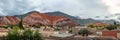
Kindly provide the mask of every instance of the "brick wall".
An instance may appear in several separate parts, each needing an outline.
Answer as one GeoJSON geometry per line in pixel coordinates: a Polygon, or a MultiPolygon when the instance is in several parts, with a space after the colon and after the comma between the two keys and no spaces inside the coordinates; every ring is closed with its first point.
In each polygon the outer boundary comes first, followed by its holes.
{"type": "Polygon", "coordinates": [[[113,37],[117,38],[117,31],[102,31],[102,36],[105,37],[113,37]]]}

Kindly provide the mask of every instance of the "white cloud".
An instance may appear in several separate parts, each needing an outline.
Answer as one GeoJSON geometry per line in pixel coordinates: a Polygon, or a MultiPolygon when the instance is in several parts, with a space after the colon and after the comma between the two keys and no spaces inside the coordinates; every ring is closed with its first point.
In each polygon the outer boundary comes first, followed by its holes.
{"type": "Polygon", "coordinates": [[[2,11],[4,10],[0,9],[0,15],[3,16],[1,15],[6,16],[6,13],[2,11]]]}
{"type": "Polygon", "coordinates": [[[0,7],[2,10],[3,11],[0,11],[1,12],[3,13],[0,13],[1,14],[7,13],[4,15],[14,15],[19,14],[23,13],[21,14],[28,12],[29,11],[36,10],[41,12],[56,11],[61,11],[70,15],[77,16],[81,16],[87,18],[89,17],[94,18],[96,16],[105,16],[110,14],[107,12],[106,5],[105,7],[102,3],[101,5],[101,1],[99,0],[0,0],[0,5],[3,5],[1,6],[0,7]]]}
{"type": "Polygon", "coordinates": [[[108,7],[108,10],[111,14],[120,13],[120,0],[102,0],[104,4],[108,7]]]}
{"type": "Polygon", "coordinates": [[[113,19],[119,20],[118,19],[120,16],[120,15],[116,15],[116,14],[120,14],[120,0],[102,0],[102,1],[107,7],[109,13],[111,13],[111,15],[115,15],[113,17],[113,19]]]}

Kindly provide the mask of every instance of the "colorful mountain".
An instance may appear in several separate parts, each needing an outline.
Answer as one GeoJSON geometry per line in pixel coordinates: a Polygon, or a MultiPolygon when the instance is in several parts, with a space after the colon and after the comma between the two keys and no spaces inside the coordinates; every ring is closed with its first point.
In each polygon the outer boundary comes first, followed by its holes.
{"type": "Polygon", "coordinates": [[[1,17],[0,18],[0,26],[4,26],[11,25],[17,25],[19,23],[20,19],[14,16],[3,16],[1,17]]]}
{"type": "Polygon", "coordinates": [[[76,23],[70,19],[62,16],[53,16],[46,14],[35,11],[33,11],[28,13],[30,14],[28,15],[27,16],[23,18],[23,24],[26,25],[43,25],[56,26],[76,26],[78,24],[76,23]]]}

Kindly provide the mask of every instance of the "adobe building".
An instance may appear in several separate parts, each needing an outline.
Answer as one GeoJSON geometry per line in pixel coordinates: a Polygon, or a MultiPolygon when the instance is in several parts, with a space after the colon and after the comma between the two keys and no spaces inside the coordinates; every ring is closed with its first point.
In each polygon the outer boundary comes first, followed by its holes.
{"type": "Polygon", "coordinates": [[[102,31],[102,37],[112,37],[117,38],[117,35],[118,31],[116,30],[104,30],[106,31],[102,31]]]}

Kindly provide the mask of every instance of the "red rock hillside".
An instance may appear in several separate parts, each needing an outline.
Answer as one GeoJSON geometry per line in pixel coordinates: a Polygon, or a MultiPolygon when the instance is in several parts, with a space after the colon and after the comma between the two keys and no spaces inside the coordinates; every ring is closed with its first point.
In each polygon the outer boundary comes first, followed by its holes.
{"type": "Polygon", "coordinates": [[[71,19],[60,16],[51,16],[46,14],[40,13],[36,11],[28,12],[31,13],[24,18],[23,19],[23,24],[26,25],[36,25],[36,24],[40,25],[44,25],[57,26],[55,25],[60,26],[76,26],[78,24],[74,22],[71,20],[71,19]]]}
{"type": "Polygon", "coordinates": [[[16,17],[12,16],[2,16],[4,17],[0,17],[0,26],[4,26],[11,25],[17,25],[18,24],[20,20],[16,17]]]}

